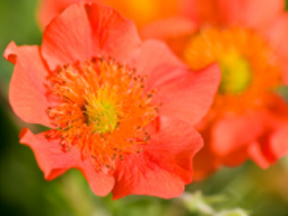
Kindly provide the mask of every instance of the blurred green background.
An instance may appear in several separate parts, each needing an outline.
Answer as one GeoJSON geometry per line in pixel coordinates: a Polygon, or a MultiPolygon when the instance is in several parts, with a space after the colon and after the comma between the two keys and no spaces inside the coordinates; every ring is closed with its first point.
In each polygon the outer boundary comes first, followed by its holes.
{"type": "MultiPolygon", "coordinates": [[[[24,123],[12,114],[11,109],[7,101],[8,86],[14,66],[2,58],[0,58],[0,165],[0,216],[32,216],[36,215],[51,216],[77,216],[113,216],[135,216],[141,215],[158,216],[190,216],[211,215],[212,208],[219,213],[223,210],[242,208],[248,215],[257,216],[288,216],[288,157],[284,158],[275,165],[266,170],[262,170],[249,162],[235,169],[223,169],[206,180],[199,183],[194,183],[188,186],[185,194],[179,198],[168,200],[144,196],[130,196],[113,202],[110,196],[104,197],[98,197],[93,194],[83,176],[76,170],[71,170],[57,179],[50,182],[45,181],[42,173],[36,163],[33,153],[29,148],[18,143],[18,134],[24,123]]],[[[35,15],[37,0],[0,0],[0,53],[3,53],[9,42],[13,40],[17,45],[28,44],[41,44],[41,33],[36,22],[35,15]]],[[[239,214],[223,212],[215,215],[237,216],[241,214],[239,209],[239,214]]]]}

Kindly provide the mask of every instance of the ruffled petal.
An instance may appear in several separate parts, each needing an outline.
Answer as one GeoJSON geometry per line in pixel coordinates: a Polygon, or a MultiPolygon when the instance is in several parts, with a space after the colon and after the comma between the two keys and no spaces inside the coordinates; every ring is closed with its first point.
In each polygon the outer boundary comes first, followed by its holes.
{"type": "Polygon", "coordinates": [[[260,115],[256,113],[250,113],[245,115],[239,116],[232,116],[226,117],[216,122],[212,130],[211,147],[212,151],[217,155],[223,157],[230,154],[235,151],[239,150],[253,142],[254,142],[263,131],[264,124],[260,115]]]}
{"type": "Polygon", "coordinates": [[[269,141],[269,145],[264,146],[264,153],[269,152],[270,160],[273,163],[282,157],[286,155],[288,155],[288,125],[286,124],[287,125],[283,125],[275,130],[271,135],[269,141]]]}
{"type": "Polygon", "coordinates": [[[153,40],[149,40],[144,42],[140,52],[136,68],[138,73],[143,76],[148,76],[145,84],[147,89],[154,89],[157,91],[154,103],[163,103],[163,105],[160,109],[160,114],[188,121],[192,124],[197,123],[207,112],[210,107],[220,82],[220,75],[221,77],[220,68],[215,64],[210,66],[201,71],[193,72],[169,51],[168,47],[163,43],[153,40]],[[191,107],[188,110],[187,107],[191,107]]]}
{"type": "Polygon", "coordinates": [[[234,24],[243,26],[244,25],[258,29],[260,29],[280,14],[284,12],[285,8],[285,1],[281,0],[261,0],[263,1],[255,0],[218,0],[220,9],[223,15],[226,19],[226,23],[235,25],[234,24]]]}
{"type": "Polygon", "coordinates": [[[165,43],[159,41],[153,40],[148,40],[144,42],[143,41],[137,61],[136,66],[137,74],[147,78],[145,84],[147,89],[156,88],[160,85],[170,80],[180,76],[189,72],[189,68],[176,57],[171,51],[165,43]]]}
{"type": "Polygon", "coordinates": [[[45,112],[45,111],[49,105],[45,95],[46,89],[44,86],[45,81],[45,77],[48,74],[40,55],[38,46],[25,46],[17,47],[14,42],[11,42],[6,49],[4,53],[4,57],[8,60],[15,65],[14,71],[11,80],[9,91],[9,97],[10,103],[15,113],[23,120],[29,123],[33,123],[40,124],[50,127],[52,126],[48,117],[45,112]]]}
{"type": "Polygon", "coordinates": [[[254,143],[249,145],[247,151],[250,157],[254,162],[258,164],[258,166],[259,166],[264,169],[268,168],[270,165],[270,163],[268,159],[264,156],[262,151],[261,146],[259,143],[260,142],[254,142],[254,143]]]}
{"type": "Polygon", "coordinates": [[[252,145],[250,145],[248,151],[250,155],[250,156],[259,166],[263,168],[267,168],[272,164],[279,160],[281,158],[286,155],[288,155],[288,147],[287,143],[288,137],[288,126],[286,125],[280,124],[279,127],[273,129],[267,130],[265,134],[258,138],[257,142],[256,142],[252,145]]]}
{"type": "Polygon", "coordinates": [[[212,103],[214,99],[214,96],[217,91],[220,81],[220,70],[218,64],[213,64],[202,70],[201,71],[193,72],[192,71],[174,79],[168,81],[157,87],[157,93],[155,97],[155,101],[163,104],[159,110],[159,115],[166,115],[171,117],[180,119],[184,121],[187,121],[191,124],[195,124],[199,122],[207,113],[210,108],[212,103]]]}
{"type": "Polygon", "coordinates": [[[102,196],[107,195],[111,190],[114,184],[114,177],[106,175],[102,173],[97,173],[91,164],[89,160],[82,161],[80,156],[80,152],[76,148],[72,148],[70,152],[66,153],[62,151],[57,141],[48,141],[45,137],[44,133],[42,133],[35,135],[28,129],[23,129],[20,134],[20,143],[27,145],[32,149],[35,155],[38,164],[40,168],[44,173],[45,180],[51,180],[57,177],[65,172],[71,168],[76,168],[80,170],[86,178],[89,183],[91,188],[95,194],[102,196]]]}
{"type": "Polygon", "coordinates": [[[104,56],[113,58],[122,63],[128,63],[133,62],[132,58],[140,45],[140,40],[137,34],[137,30],[132,21],[125,19],[117,12],[112,8],[90,3],[80,3],[71,6],[60,15],[53,19],[44,32],[42,47],[42,52],[50,67],[53,71],[57,65],[63,65],[68,63],[72,63],[76,61],[84,61],[93,57],[100,57],[104,56]]]}
{"type": "Polygon", "coordinates": [[[276,158],[271,147],[271,136],[273,133],[273,129],[267,127],[265,131],[252,143],[247,147],[247,151],[251,159],[259,166],[264,169],[268,168],[271,164],[275,162],[278,158],[276,158]]]}
{"type": "Polygon", "coordinates": [[[90,24],[87,16],[87,12],[84,4],[76,4],[71,6],[67,9],[61,14],[52,20],[45,30],[43,36],[43,40],[41,48],[42,55],[46,59],[49,66],[51,70],[54,70],[57,66],[75,62],[76,61],[84,61],[92,57],[93,51],[91,35],[92,35],[90,24]]]}
{"type": "Polygon", "coordinates": [[[132,21],[122,17],[117,11],[110,7],[100,5],[96,4],[86,5],[87,14],[88,16],[92,31],[93,53],[95,56],[99,56],[101,54],[107,57],[111,57],[122,63],[134,63],[133,57],[135,56],[140,46],[141,42],[136,27],[132,21]]]}
{"type": "Polygon", "coordinates": [[[265,99],[267,106],[263,116],[262,117],[265,126],[264,130],[257,140],[253,146],[249,147],[249,152],[250,156],[260,167],[264,168],[268,168],[272,164],[282,157],[288,154],[288,147],[287,143],[288,133],[288,125],[287,127],[288,119],[288,108],[287,104],[284,99],[279,96],[275,94],[268,94],[265,99]]]}
{"type": "MultiPolygon", "coordinates": [[[[113,186],[114,188],[115,181],[114,177],[110,175],[102,173],[98,173],[92,165],[90,161],[86,159],[85,161],[79,161],[80,164],[81,162],[81,166],[75,166],[75,168],[79,169],[85,177],[87,180],[93,192],[97,195],[101,196],[105,196],[112,191],[113,186]]],[[[78,156],[80,156],[79,153],[78,156]]]]}
{"type": "Polygon", "coordinates": [[[143,147],[143,152],[139,154],[133,154],[125,157],[123,161],[119,163],[115,174],[116,183],[112,192],[114,200],[129,194],[140,194],[151,195],[166,198],[170,198],[181,195],[184,189],[185,184],[191,183],[192,177],[192,159],[195,153],[202,147],[203,143],[201,136],[190,126],[185,122],[174,120],[167,118],[162,118],[160,122],[160,128],[159,132],[151,136],[151,142],[143,147]]]}

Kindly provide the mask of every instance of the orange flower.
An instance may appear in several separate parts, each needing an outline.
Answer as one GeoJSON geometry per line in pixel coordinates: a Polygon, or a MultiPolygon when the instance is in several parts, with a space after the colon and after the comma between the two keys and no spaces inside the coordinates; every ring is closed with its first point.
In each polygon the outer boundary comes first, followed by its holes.
{"type": "Polygon", "coordinates": [[[82,3],[71,6],[49,24],[45,30],[41,46],[25,46],[17,47],[14,42],[10,43],[3,56],[13,63],[15,67],[10,86],[9,97],[11,105],[16,114],[26,122],[44,125],[51,129],[35,135],[29,129],[23,129],[20,135],[20,142],[32,148],[40,168],[42,169],[47,180],[53,179],[71,168],[79,169],[86,178],[95,194],[103,196],[112,191],[114,199],[131,194],[145,194],[168,198],[180,195],[184,191],[184,186],[192,181],[192,158],[202,145],[202,139],[188,122],[196,123],[203,117],[210,107],[220,79],[219,68],[215,65],[196,73],[189,71],[188,67],[175,58],[163,43],[152,40],[141,43],[133,22],[120,16],[114,9],[90,3],[82,3]]]}
{"type": "MultiPolygon", "coordinates": [[[[134,21],[137,27],[141,28],[146,24],[150,22],[155,20],[169,17],[179,13],[185,9],[181,7],[186,4],[183,3],[190,1],[188,0],[172,0],[168,1],[162,0],[139,0],[135,1],[127,0],[90,0],[91,2],[98,3],[105,5],[111,6],[121,13],[124,16],[134,21]]],[[[79,2],[84,0],[41,0],[39,7],[37,16],[41,27],[43,28],[50,22],[52,18],[59,14],[67,7],[72,4],[79,2]]]]}
{"type": "Polygon", "coordinates": [[[220,64],[222,77],[219,89],[210,111],[198,127],[204,137],[206,144],[196,157],[195,168],[195,174],[198,179],[204,178],[208,174],[222,165],[234,166],[243,163],[247,158],[251,158],[260,166],[264,168],[288,153],[288,107],[286,102],[276,93],[276,89],[282,85],[288,85],[288,49],[286,41],[288,37],[288,17],[284,10],[284,0],[193,0],[184,8],[188,9],[179,20],[161,20],[151,24],[142,30],[142,36],[147,37],[155,37],[165,40],[176,53],[193,69],[200,69],[216,61],[220,64]]]}

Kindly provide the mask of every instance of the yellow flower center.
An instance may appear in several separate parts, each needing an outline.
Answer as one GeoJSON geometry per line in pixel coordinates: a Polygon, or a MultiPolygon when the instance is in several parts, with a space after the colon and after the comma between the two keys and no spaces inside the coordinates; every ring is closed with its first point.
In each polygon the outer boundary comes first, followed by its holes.
{"type": "Polygon", "coordinates": [[[183,52],[183,60],[194,70],[199,70],[217,61],[221,69],[222,77],[218,93],[215,98],[212,108],[216,113],[237,112],[244,112],[248,109],[266,106],[265,100],[267,93],[271,92],[281,84],[281,75],[279,67],[279,60],[274,51],[262,37],[249,29],[232,27],[233,28],[208,28],[200,30],[197,34],[192,35],[183,52]]]}
{"type": "Polygon", "coordinates": [[[248,87],[251,81],[252,76],[251,75],[251,69],[249,64],[247,60],[235,52],[231,52],[226,54],[221,57],[220,56],[219,62],[218,60],[221,70],[222,76],[220,85],[219,89],[220,93],[225,94],[238,94],[246,90],[248,87]]]}
{"type": "Polygon", "coordinates": [[[119,119],[120,113],[121,111],[117,109],[117,106],[115,102],[116,100],[117,95],[113,95],[109,94],[109,89],[107,88],[102,88],[97,91],[97,95],[93,95],[89,98],[87,98],[86,112],[88,124],[93,126],[98,133],[102,134],[108,132],[112,132],[117,126],[119,119]]]}
{"type": "Polygon", "coordinates": [[[47,139],[59,140],[62,150],[68,152],[73,146],[78,147],[81,152],[82,159],[90,159],[95,166],[97,170],[101,171],[114,168],[116,159],[122,160],[126,154],[137,153],[141,152],[141,146],[149,141],[149,135],[146,130],[146,126],[157,117],[157,106],[151,103],[154,91],[144,93],[144,78],[140,76],[136,76],[134,70],[110,60],[94,58],[88,61],[66,65],[51,73],[47,78],[49,85],[47,85],[47,98],[57,105],[47,108],[47,113],[53,123],[57,128],[49,131],[46,135],[47,139]]]}

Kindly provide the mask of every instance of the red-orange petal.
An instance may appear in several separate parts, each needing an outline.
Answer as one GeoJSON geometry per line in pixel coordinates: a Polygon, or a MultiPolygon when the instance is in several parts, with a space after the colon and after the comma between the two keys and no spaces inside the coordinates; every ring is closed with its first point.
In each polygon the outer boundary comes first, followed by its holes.
{"type": "Polygon", "coordinates": [[[96,172],[89,160],[82,161],[80,155],[80,151],[76,148],[72,148],[71,151],[66,153],[62,151],[58,141],[48,141],[45,137],[45,133],[42,133],[35,135],[28,129],[23,129],[20,134],[20,143],[27,145],[32,149],[35,155],[38,164],[40,168],[43,172],[46,180],[51,180],[62,174],[71,168],[75,168],[80,170],[86,178],[90,186],[94,193],[100,196],[104,196],[108,194],[112,189],[114,184],[114,177],[101,173],[96,172]]]}
{"type": "Polygon", "coordinates": [[[224,157],[235,151],[239,150],[253,142],[254,142],[263,131],[264,124],[262,120],[260,115],[255,112],[249,113],[237,116],[228,116],[223,118],[214,124],[211,136],[212,136],[211,145],[211,149],[216,155],[224,157]]]}
{"type": "Polygon", "coordinates": [[[269,146],[266,147],[269,149],[267,149],[273,157],[274,160],[271,161],[274,162],[286,155],[288,155],[288,126],[286,125],[280,125],[282,126],[278,128],[271,134],[269,146]]]}
{"type": "Polygon", "coordinates": [[[38,46],[22,46],[20,47],[16,46],[14,42],[11,42],[7,47],[4,53],[4,57],[8,60],[15,65],[14,71],[11,79],[9,91],[9,97],[10,103],[14,111],[20,118],[29,123],[35,123],[44,125],[50,127],[52,127],[50,120],[46,114],[45,111],[49,104],[45,96],[46,90],[44,86],[45,80],[45,76],[47,75],[47,71],[42,60],[40,55],[38,46]]]}
{"type": "Polygon", "coordinates": [[[168,116],[186,121],[193,125],[199,122],[207,113],[214,99],[214,96],[218,89],[220,81],[220,70],[218,64],[213,64],[204,69],[200,71],[187,73],[178,79],[170,80],[158,87],[158,92],[155,96],[155,100],[159,100],[159,102],[163,102],[163,106],[161,106],[159,114],[168,116]]]}
{"type": "Polygon", "coordinates": [[[270,162],[267,159],[263,154],[260,143],[259,142],[256,142],[252,143],[248,146],[247,151],[251,159],[257,163],[258,165],[259,166],[264,169],[269,167],[270,166],[270,162]]]}
{"type": "Polygon", "coordinates": [[[42,49],[43,57],[47,60],[48,64],[52,70],[56,68],[57,65],[63,65],[68,63],[72,63],[78,60],[81,61],[85,61],[92,56],[97,57],[111,57],[122,62],[130,63],[131,59],[140,43],[136,28],[133,24],[133,22],[122,17],[112,8],[94,4],[85,3],[80,3],[71,6],[60,15],[54,19],[52,21],[45,30],[43,38],[42,49]]]}
{"type": "Polygon", "coordinates": [[[267,168],[272,164],[278,161],[279,159],[288,154],[288,147],[287,143],[288,135],[288,127],[287,125],[279,124],[278,127],[268,129],[265,134],[264,134],[259,138],[257,142],[254,143],[249,146],[248,151],[250,156],[259,166],[263,168],[267,168]]]}
{"type": "Polygon", "coordinates": [[[43,40],[41,48],[42,55],[46,59],[49,66],[51,70],[54,70],[57,66],[75,62],[76,61],[84,61],[91,57],[93,53],[92,48],[92,43],[91,36],[92,34],[90,24],[87,15],[86,9],[83,4],[75,4],[68,8],[61,14],[51,21],[49,25],[46,28],[43,35],[43,40]]]}
{"type": "Polygon", "coordinates": [[[145,87],[148,89],[158,88],[158,86],[168,81],[176,78],[189,72],[189,68],[175,56],[165,43],[159,41],[153,40],[148,40],[143,42],[140,50],[136,64],[137,73],[144,77],[148,77],[145,82],[145,87]]]}
{"type": "Polygon", "coordinates": [[[203,143],[201,136],[187,123],[173,119],[165,118],[163,117],[160,122],[161,131],[151,136],[151,142],[147,145],[143,146],[143,152],[140,154],[134,154],[125,157],[123,162],[119,163],[119,169],[117,169],[114,176],[116,180],[115,186],[112,192],[114,200],[130,194],[140,194],[151,195],[166,198],[170,198],[181,195],[184,190],[184,186],[192,181],[192,159],[196,152],[202,147],[203,143]]]}
{"type": "Polygon", "coordinates": [[[99,55],[99,52],[105,56],[114,58],[116,61],[128,63],[134,63],[132,57],[135,57],[136,53],[135,52],[139,49],[141,41],[138,35],[137,29],[132,20],[129,20],[121,16],[117,11],[112,8],[107,6],[103,6],[96,4],[92,4],[91,6],[85,5],[87,12],[92,31],[92,35],[93,55],[99,55]]]}

